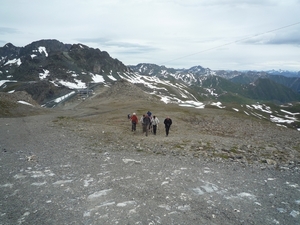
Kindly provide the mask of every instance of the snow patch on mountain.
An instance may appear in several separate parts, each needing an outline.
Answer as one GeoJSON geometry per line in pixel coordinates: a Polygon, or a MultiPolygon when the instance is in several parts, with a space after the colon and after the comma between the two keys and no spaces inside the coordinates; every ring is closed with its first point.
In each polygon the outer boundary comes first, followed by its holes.
{"type": "Polygon", "coordinates": [[[47,70],[43,69],[43,73],[39,73],[39,76],[40,80],[43,80],[47,78],[50,74],[49,70],[47,70]]]}
{"type": "MultiPolygon", "coordinates": [[[[207,104],[223,109],[227,107],[220,102],[204,103],[199,101],[188,91],[189,85],[188,81],[196,79],[192,74],[187,74],[181,79],[186,81],[184,82],[172,82],[169,80],[162,79],[162,77],[145,75],[142,75],[136,72],[134,73],[129,72],[127,73],[118,73],[119,77],[133,84],[140,84],[146,87],[145,93],[149,94],[153,94],[159,97],[161,101],[167,104],[172,103],[177,104],[182,107],[191,107],[199,109],[205,108],[207,104]],[[171,89],[174,92],[170,92],[171,89]]],[[[273,112],[270,106],[258,103],[256,104],[240,106],[246,108],[243,110],[236,108],[232,108],[236,113],[243,112],[249,116],[253,116],[262,119],[268,120],[279,125],[286,124],[290,124],[298,121],[297,117],[300,113],[292,113],[285,110],[280,110],[280,112],[273,112]]],[[[87,84],[80,80],[78,74],[74,71],[68,71],[72,79],[66,81],[57,79],[50,82],[57,86],[63,85],[64,86],[74,90],[68,94],[54,100],[57,104],[74,94],[79,93],[79,89],[87,89],[87,84]]],[[[89,73],[93,83],[101,83],[108,84],[112,81],[116,81],[117,79],[111,70],[110,74],[102,75],[89,73]]],[[[41,80],[45,79],[50,75],[50,71],[43,69],[43,73],[39,73],[39,77],[41,80]]],[[[214,96],[218,96],[218,95],[213,88],[206,88],[207,95],[214,96]]],[[[202,80],[208,79],[208,76],[202,76],[197,80],[201,83],[202,80]]],[[[0,86],[8,82],[13,82],[9,80],[0,81],[0,86]]],[[[174,73],[175,78],[178,74],[174,73]]],[[[44,51],[42,47],[41,49],[42,53],[44,51]]],[[[162,71],[163,73],[167,73],[167,71],[162,71]]],[[[86,72],[82,72],[83,75],[86,72]]]]}
{"type": "Polygon", "coordinates": [[[92,79],[95,83],[101,83],[105,82],[105,81],[102,75],[94,74],[93,73],[91,77],[92,79]]]}
{"type": "Polygon", "coordinates": [[[6,65],[17,64],[19,66],[22,64],[21,59],[17,58],[19,59],[15,59],[9,60],[3,65],[5,66],[6,65]]]}
{"type": "Polygon", "coordinates": [[[65,95],[58,98],[54,99],[54,102],[59,103],[64,100],[66,99],[76,93],[74,92],[76,91],[73,91],[65,95]]]}
{"type": "Polygon", "coordinates": [[[270,114],[270,119],[272,122],[279,123],[286,123],[290,124],[296,121],[292,119],[286,119],[279,117],[271,115],[270,114]]]}
{"type": "Polygon", "coordinates": [[[47,58],[48,56],[48,54],[45,47],[41,46],[37,48],[39,49],[37,50],[41,53],[44,53],[47,58]]]}
{"type": "Polygon", "coordinates": [[[17,101],[18,103],[27,105],[32,106],[33,106],[33,105],[25,101],[19,100],[21,101],[17,101]]]}
{"type": "Polygon", "coordinates": [[[219,108],[226,108],[226,106],[223,106],[221,102],[214,102],[210,104],[213,106],[217,106],[219,108]]]}
{"type": "Polygon", "coordinates": [[[80,80],[74,79],[75,83],[67,81],[59,80],[55,81],[55,82],[67,87],[71,89],[79,89],[86,88],[86,84],[84,83],[80,80]]]}

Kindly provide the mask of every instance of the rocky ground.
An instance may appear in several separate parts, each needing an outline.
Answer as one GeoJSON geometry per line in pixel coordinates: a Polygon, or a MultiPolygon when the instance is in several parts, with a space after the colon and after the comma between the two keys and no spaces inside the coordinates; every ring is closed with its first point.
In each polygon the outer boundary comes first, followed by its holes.
{"type": "Polygon", "coordinates": [[[131,85],[122,83],[111,88],[100,87],[93,96],[83,101],[76,98],[54,109],[41,111],[39,116],[36,108],[34,116],[0,118],[0,148],[1,152],[0,177],[0,224],[300,224],[300,190],[299,186],[300,170],[300,148],[299,131],[280,127],[267,121],[251,118],[245,115],[216,108],[195,109],[160,103],[152,96],[148,96],[131,85]],[[136,112],[139,117],[150,109],[161,121],[157,135],[144,136],[140,124],[136,132],[132,132],[130,123],[126,114],[136,112]],[[169,137],[165,136],[162,123],[165,116],[170,116],[173,121],[169,137]]]}
{"type": "Polygon", "coordinates": [[[58,119],[57,123],[90,139],[94,149],[98,150],[99,142],[117,144],[116,148],[133,148],[139,151],[145,151],[165,155],[200,157],[210,161],[219,161],[236,162],[244,165],[257,166],[261,168],[292,169],[298,170],[300,166],[300,146],[299,131],[277,126],[273,123],[248,116],[243,113],[232,112],[217,108],[196,109],[180,107],[176,105],[159,103],[155,98],[138,91],[129,84],[127,88],[116,87],[110,88],[108,92],[104,90],[79,105],[74,107],[78,103],[67,103],[62,107],[71,110],[71,114],[58,119]],[[157,135],[143,136],[141,123],[137,125],[137,132],[131,133],[131,123],[127,119],[127,115],[136,112],[139,118],[149,110],[160,119],[160,123],[157,135]],[[165,137],[163,121],[168,115],[173,121],[169,137],[165,137]]]}

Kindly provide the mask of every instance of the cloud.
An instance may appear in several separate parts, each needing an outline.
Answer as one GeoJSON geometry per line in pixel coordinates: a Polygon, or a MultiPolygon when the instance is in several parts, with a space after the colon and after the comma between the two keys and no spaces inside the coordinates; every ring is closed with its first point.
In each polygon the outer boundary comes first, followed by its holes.
{"type": "Polygon", "coordinates": [[[266,43],[267,44],[282,45],[282,44],[289,45],[299,45],[300,47],[300,37],[299,35],[297,36],[282,35],[278,35],[278,36],[266,43]]]}
{"type": "MultiPolygon", "coordinates": [[[[31,42],[43,39],[55,39],[68,44],[79,43],[108,52],[112,57],[116,57],[126,64],[137,64],[142,62],[157,63],[168,62],[166,66],[189,68],[199,64],[205,67],[231,69],[251,69],[257,65],[265,69],[265,65],[277,65],[273,62],[281,62],[283,70],[288,65],[294,65],[294,61],[300,58],[299,54],[300,30],[299,0],[211,0],[207,1],[201,0],[105,0],[41,1],[31,4],[23,0],[2,0],[3,3],[0,8],[0,44],[11,43],[17,46],[24,46],[31,42]],[[295,27],[286,25],[298,23],[295,27]]],[[[295,68],[299,68],[299,64],[295,68]]]]}
{"type": "Polygon", "coordinates": [[[82,38],[76,39],[80,42],[91,44],[99,46],[100,46],[105,49],[112,48],[116,49],[113,51],[118,53],[137,54],[142,53],[153,52],[159,50],[159,48],[152,46],[154,45],[140,44],[136,41],[129,42],[123,41],[114,41],[107,38],[103,38],[99,37],[101,38],[82,38]]]}
{"type": "MultiPolygon", "coordinates": [[[[299,4],[300,2],[299,0],[286,0],[283,2],[284,1],[272,0],[242,0],[244,1],[238,0],[211,0],[209,1],[205,1],[201,4],[203,5],[210,6],[235,6],[240,7],[255,6],[263,6],[263,7],[267,6],[284,5],[288,5],[299,4]]],[[[188,0],[188,2],[198,2],[195,0],[196,1],[190,0],[190,1],[188,0]]]]}
{"type": "Polygon", "coordinates": [[[299,45],[300,47],[300,30],[295,30],[297,29],[286,32],[285,31],[281,31],[274,33],[267,33],[259,35],[254,35],[256,36],[251,37],[245,41],[243,41],[243,43],[248,44],[268,45],[299,45]]]}
{"type": "Polygon", "coordinates": [[[13,34],[18,32],[17,29],[6,27],[0,27],[0,35],[9,34],[13,34]]]}

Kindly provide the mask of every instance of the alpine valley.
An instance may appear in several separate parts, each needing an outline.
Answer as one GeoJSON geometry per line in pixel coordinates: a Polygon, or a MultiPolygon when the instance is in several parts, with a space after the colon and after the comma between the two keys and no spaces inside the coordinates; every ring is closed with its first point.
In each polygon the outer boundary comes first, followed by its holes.
{"type": "Polygon", "coordinates": [[[57,40],[39,40],[20,48],[9,43],[0,48],[0,116],[5,117],[10,116],[9,104],[15,104],[10,101],[17,101],[16,104],[27,103],[38,105],[47,108],[53,108],[75,97],[86,98],[92,95],[95,88],[109,87],[119,82],[129,83],[144,92],[167,104],[177,104],[183,107],[190,107],[199,108],[212,107],[244,114],[264,120],[268,120],[282,126],[296,129],[300,129],[300,71],[234,71],[214,70],[197,65],[188,69],[168,68],[164,66],[147,63],[141,63],[137,65],[124,65],[120,60],[112,58],[109,53],[80,44],[65,44],[57,40]],[[10,96],[23,96],[26,95],[28,100],[18,99],[18,97],[10,98],[10,96]]]}

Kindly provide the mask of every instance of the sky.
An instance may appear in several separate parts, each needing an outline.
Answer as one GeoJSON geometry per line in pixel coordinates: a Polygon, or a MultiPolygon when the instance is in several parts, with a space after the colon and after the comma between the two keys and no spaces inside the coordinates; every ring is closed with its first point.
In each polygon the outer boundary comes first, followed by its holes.
{"type": "Polygon", "coordinates": [[[2,0],[0,10],[0,46],[3,47],[7,43],[11,43],[16,46],[21,47],[42,39],[55,39],[66,44],[82,44],[108,52],[112,58],[116,58],[126,65],[136,65],[140,63],[151,63],[173,68],[188,68],[199,65],[214,70],[280,70],[300,71],[300,0],[125,0],[50,0],[2,0]]]}

